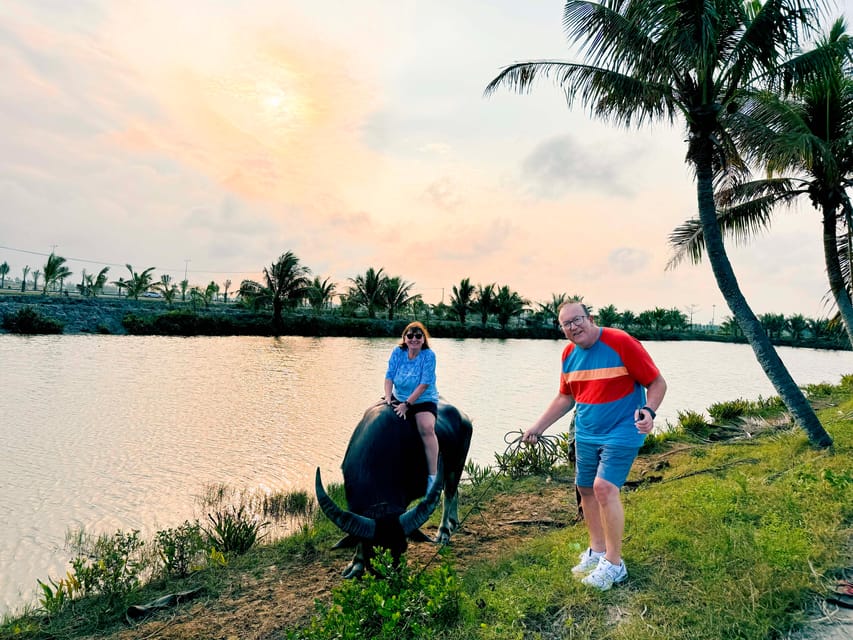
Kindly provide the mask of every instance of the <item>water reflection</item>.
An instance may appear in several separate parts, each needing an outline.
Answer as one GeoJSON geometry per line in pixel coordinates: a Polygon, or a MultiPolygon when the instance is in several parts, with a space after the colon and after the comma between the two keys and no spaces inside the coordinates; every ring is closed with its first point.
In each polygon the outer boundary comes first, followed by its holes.
{"type": "MultiPolygon", "coordinates": [[[[22,337],[4,335],[0,337],[0,387],[5,401],[0,433],[6,455],[0,470],[0,611],[33,599],[36,578],[63,575],[67,566],[60,550],[68,527],[84,527],[93,533],[138,528],[145,536],[198,515],[195,498],[209,484],[224,483],[240,490],[311,488],[314,469],[319,465],[328,481],[340,480],[339,467],[350,432],[366,406],[381,396],[386,363],[395,339],[230,337],[224,338],[181,338],[109,336],[56,336],[22,337]]],[[[504,433],[528,427],[557,392],[561,341],[434,340],[440,390],[473,418],[475,428],[470,457],[479,464],[492,464],[495,451],[504,451],[504,433]]],[[[670,385],[657,422],[674,421],[678,410],[704,411],[714,401],[774,394],[747,345],[675,342],[646,344],[670,385]]],[[[834,382],[853,370],[852,353],[779,349],[798,383],[834,382]]]]}

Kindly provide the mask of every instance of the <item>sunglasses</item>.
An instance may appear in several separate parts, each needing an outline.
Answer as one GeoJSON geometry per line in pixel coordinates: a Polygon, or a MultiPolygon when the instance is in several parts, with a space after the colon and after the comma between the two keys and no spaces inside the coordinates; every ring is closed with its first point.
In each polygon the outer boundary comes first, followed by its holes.
{"type": "Polygon", "coordinates": [[[409,339],[422,339],[425,335],[422,333],[408,332],[410,333],[406,333],[406,338],[409,339]]]}

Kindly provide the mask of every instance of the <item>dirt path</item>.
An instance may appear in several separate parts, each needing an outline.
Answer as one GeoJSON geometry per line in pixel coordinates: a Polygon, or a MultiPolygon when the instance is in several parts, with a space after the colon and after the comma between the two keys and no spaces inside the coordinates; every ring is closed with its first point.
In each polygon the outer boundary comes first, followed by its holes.
{"type": "MultiPolygon", "coordinates": [[[[309,561],[292,561],[283,566],[271,564],[260,571],[260,575],[242,576],[232,589],[235,595],[226,594],[214,599],[203,598],[111,635],[97,635],[98,640],[181,640],[201,638],[213,640],[281,640],[286,630],[306,624],[314,613],[314,600],[329,601],[333,587],[341,583],[340,572],[349,560],[351,549],[325,553],[309,561]]],[[[526,493],[515,496],[500,495],[489,499],[483,511],[470,514],[464,506],[460,514],[465,523],[453,538],[454,566],[460,571],[481,560],[500,557],[526,540],[558,527],[569,526],[575,521],[576,513],[572,488],[564,484],[544,484],[539,495],[526,493]]],[[[807,627],[785,640],[851,640],[853,636],[853,610],[842,609],[820,600],[807,627]]],[[[410,545],[409,558],[423,565],[433,559],[437,547],[427,544],[410,545]]]]}
{"type": "MultiPolygon", "coordinates": [[[[314,599],[329,600],[332,588],[341,583],[340,573],[351,555],[351,550],[340,550],[310,561],[289,563],[287,567],[272,565],[265,568],[260,576],[244,576],[234,589],[235,596],[225,595],[215,599],[202,598],[112,635],[98,635],[99,640],[173,640],[195,638],[215,640],[270,640],[283,637],[284,631],[307,623],[314,614],[314,599]]],[[[459,509],[465,524],[453,537],[454,565],[460,572],[473,563],[486,558],[497,558],[520,542],[557,527],[570,525],[574,521],[575,513],[572,489],[566,485],[544,484],[540,495],[498,496],[489,500],[486,511],[471,514],[466,520],[467,507],[459,509]]],[[[434,557],[436,546],[416,543],[409,548],[409,559],[424,564],[434,557]]]]}

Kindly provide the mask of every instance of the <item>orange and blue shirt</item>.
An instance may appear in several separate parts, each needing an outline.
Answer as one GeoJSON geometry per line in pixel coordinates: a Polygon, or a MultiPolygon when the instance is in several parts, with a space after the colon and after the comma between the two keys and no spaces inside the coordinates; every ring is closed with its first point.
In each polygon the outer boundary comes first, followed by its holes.
{"type": "Polygon", "coordinates": [[[661,374],[649,354],[638,340],[624,331],[612,328],[601,328],[598,340],[586,350],[570,342],[563,353],[560,393],[572,396],[576,402],[575,437],[578,441],[595,444],[641,447],[646,436],[637,431],[634,421],[634,411],[646,403],[645,389],[661,374]]]}

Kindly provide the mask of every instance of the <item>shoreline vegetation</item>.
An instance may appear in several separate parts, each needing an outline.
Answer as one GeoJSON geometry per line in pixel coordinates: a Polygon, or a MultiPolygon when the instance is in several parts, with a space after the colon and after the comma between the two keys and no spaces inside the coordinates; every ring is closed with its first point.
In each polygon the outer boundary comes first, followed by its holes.
{"type": "MultiPolygon", "coordinates": [[[[247,335],[264,336],[292,335],[318,337],[398,337],[408,322],[415,319],[426,323],[433,338],[562,339],[556,324],[556,311],[521,314],[501,323],[496,318],[459,320],[451,318],[438,306],[425,306],[388,318],[379,318],[343,308],[314,309],[307,307],[282,311],[277,322],[269,309],[254,309],[238,302],[204,304],[175,301],[168,303],[161,299],[135,299],[108,296],[88,297],[33,293],[19,294],[0,291],[0,333],[30,334],[99,334],[122,335],[207,336],[247,335]]],[[[640,340],[696,340],[744,344],[748,341],[730,318],[718,325],[690,325],[685,315],[675,310],[656,309],[635,314],[610,307],[602,310],[592,309],[600,326],[613,326],[627,330],[640,340]]],[[[772,343],[777,346],[850,351],[850,344],[840,322],[822,321],[795,316],[787,318],[780,314],[767,314],[761,317],[772,343]]]]}
{"type": "MultiPolygon", "coordinates": [[[[207,518],[157,533],[155,540],[141,541],[135,531],[92,539],[81,533],[74,537],[77,553],[65,577],[45,577],[39,603],[0,621],[0,638],[236,638],[318,640],[327,638],[464,639],[719,639],[788,638],[807,630],[811,621],[826,615],[825,599],[838,579],[853,580],[853,374],[834,384],[809,385],[803,390],[836,443],[832,449],[813,448],[778,398],[718,402],[703,413],[679,412],[678,424],[649,438],[625,486],[627,522],[624,553],[630,574],[627,584],[604,593],[584,588],[568,571],[587,542],[573,499],[568,434],[555,437],[550,448],[520,447],[495,456],[495,466],[468,465],[460,494],[461,527],[448,547],[412,545],[405,565],[397,569],[381,558],[375,566],[382,578],[343,581],[338,574],[349,553],[330,550],[340,535],[307,495],[245,496],[224,487],[211,487],[205,499],[207,518]],[[266,529],[284,517],[291,533],[274,539],[266,529]]],[[[435,514],[425,530],[433,531],[440,514],[435,514]]],[[[334,499],[343,499],[341,486],[333,486],[334,499]]]]}

